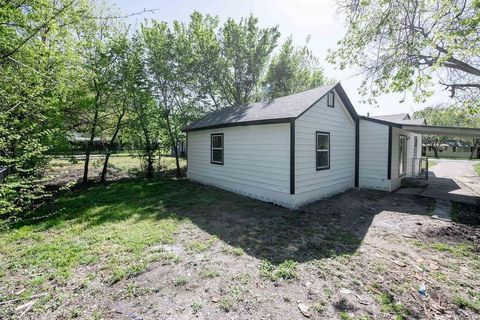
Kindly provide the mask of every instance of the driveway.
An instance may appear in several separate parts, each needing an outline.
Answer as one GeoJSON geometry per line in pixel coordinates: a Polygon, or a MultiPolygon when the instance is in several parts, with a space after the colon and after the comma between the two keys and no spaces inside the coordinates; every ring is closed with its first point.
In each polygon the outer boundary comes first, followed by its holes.
{"type": "Polygon", "coordinates": [[[480,177],[475,173],[473,165],[479,162],[477,161],[465,160],[436,159],[437,164],[430,168],[428,185],[421,195],[438,199],[447,200],[451,200],[471,204],[480,204],[480,177]]]}

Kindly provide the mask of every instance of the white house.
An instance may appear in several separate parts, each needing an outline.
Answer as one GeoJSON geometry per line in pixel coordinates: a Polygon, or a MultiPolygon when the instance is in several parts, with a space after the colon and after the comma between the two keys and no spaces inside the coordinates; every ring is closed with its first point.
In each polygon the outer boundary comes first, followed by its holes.
{"type": "Polygon", "coordinates": [[[355,187],[371,188],[392,191],[399,187],[402,177],[418,175],[423,135],[404,130],[403,125],[417,125],[425,122],[403,117],[359,117],[341,85],[337,84],[322,87],[265,102],[227,108],[212,113],[186,127],[188,150],[188,161],[187,178],[196,181],[290,208],[296,208],[301,205],[355,187]]]}
{"type": "MultiPolygon", "coordinates": [[[[473,158],[480,158],[480,147],[453,140],[440,144],[437,148],[438,156],[441,158],[469,158],[473,155],[473,158]]],[[[422,148],[422,155],[429,157],[436,157],[432,146],[424,145],[422,148]]]]}

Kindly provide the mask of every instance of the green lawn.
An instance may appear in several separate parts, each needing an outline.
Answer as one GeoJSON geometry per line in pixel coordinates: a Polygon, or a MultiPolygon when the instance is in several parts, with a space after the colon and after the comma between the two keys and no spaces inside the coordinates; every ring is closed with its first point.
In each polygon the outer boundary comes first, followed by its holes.
{"type": "Polygon", "coordinates": [[[474,169],[478,176],[479,174],[480,176],[480,163],[478,163],[474,165],[474,169]]]}
{"type": "MultiPolygon", "coordinates": [[[[222,198],[229,197],[222,192],[206,193],[201,186],[182,180],[167,179],[169,180],[119,182],[71,191],[54,202],[35,212],[35,216],[50,216],[43,220],[35,220],[15,226],[10,230],[0,233],[0,287],[27,289],[21,296],[25,298],[35,293],[50,291],[52,285],[65,283],[78,272],[79,268],[88,270],[90,266],[94,266],[85,279],[95,279],[110,284],[143,271],[149,263],[158,260],[175,258],[158,250],[150,250],[153,245],[173,243],[175,231],[184,220],[175,213],[177,209],[194,207],[198,209],[207,208],[213,203],[218,203],[222,198]]],[[[0,295],[0,302],[14,297],[0,295]]],[[[52,296],[46,296],[42,298],[48,300],[52,296]]],[[[42,308],[42,304],[36,304],[38,308],[42,308]]]]}
{"type": "MultiPolygon", "coordinates": [[[[313,319],[340,319],[347,312],[338,308],[339,300],[348,305],[358,305],[358,296],[367,301],[351,318],[362,319],[368,314],[376,318],[406,317],[411,311],[424,312],[416,297],[418,286],[425,281],[445,304],[447,315],[458,306],[471,318],[480,311],[478,288],[480,284],[478,250],[473,240],[475,229],[456,224],[455,243],[447,242],[436,232],[419,232],[418,219],[431,219],[425,215],[430,202],[403,195],[354,190],[313,205],[302,211],[293,211],[183,179],[165,178],[154,180],[133,179],[73,188],[30,215],[29,220],[0,232],[0,319],[18,319],[26,309],[24,319],[126,319],[193,318],[218,320],[235,317],[257,319],[273,313],[277,319],[288,315],[302,317],[296,301],[309,304],[313,319]],[[390,221],[391,225],[402,223],[409,232],[407,238],[403,230],[391,228],[388,234],[368,231],[384,228],[384,221],[390,221]],[[422,282],[416,280],[419,268],[425,269],[425,263],[436,268],[424,272],[422,282]],[[375,217],[379,212],[382,217],[377,221],[375,217]],[[395,212],[410,212],[401,216],[395,212]]],[[[444,223],[427,222],[441,232],[444,223]]]]}

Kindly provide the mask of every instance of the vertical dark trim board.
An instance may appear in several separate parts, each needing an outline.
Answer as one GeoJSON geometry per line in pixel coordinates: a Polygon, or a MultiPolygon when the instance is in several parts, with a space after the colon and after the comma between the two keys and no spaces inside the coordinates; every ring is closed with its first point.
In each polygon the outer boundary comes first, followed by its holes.
{"type": "Polygon", "coordinates": [[[388,153],[387,178],[389,180],[391,179],[391,175],[392,159],[392,126],[389,126],[388,129],[388,153]]]}
{"type": "Polygon", "coordinates": [[[356,127],[355,136],[355,187],[359,187],[359,133],[360,129],[359,126],[359,119],[356,119],[355,123],[356,127]]]}
{"type": "Polygon", "coordinates": [[[292,119],[290,123],[290,194],[295,194],[295,119],[292,119]]]}

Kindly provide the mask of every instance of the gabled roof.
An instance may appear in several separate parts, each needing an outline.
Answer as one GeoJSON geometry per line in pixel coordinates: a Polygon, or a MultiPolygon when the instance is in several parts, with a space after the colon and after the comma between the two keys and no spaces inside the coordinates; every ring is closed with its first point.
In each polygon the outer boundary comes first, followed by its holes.
{"type": "Polygon", "coordinates": [[[423,125],[427,124],[426,123],[425,119],[420,118],[418,119],[412,119],[408,113],[402,113],[400,114],[385,115],[377,116],[371,116],[370,118],[383,121],[388,122],[399,124],[423,125]]]}
{"type": "Polygon", "coordinates": [[[403,113],[399,114],[384,115],[376,116],[372,116],[372,118],[378,119],[380,120],[398,123],[400,121],[411,119],[409,114],[407,113],[403,113]]]}
{"type": "Polygon", "coordinates": [[[203,118],[196,121],[182,130],[186,131],[190,131],[213,128],[243,125],[245,125],[288,122],[299,117],[323,97],[331,90],[336,90],[340,98],[343,102],[353,119],[357,118],[356,112],[341,85],[338,83],[334,85],[324,86],[268,101],[252,103],[247,105],[236,106],[225,108],[209,114],[203,118]]]}
{"type": "Polygon", "coordinates": [[[422,118],[417,118],[419,119],[412,119],[404,120],[399,123],[403,124],[420,125],[426,125],[426,120],[422,118]]]}

